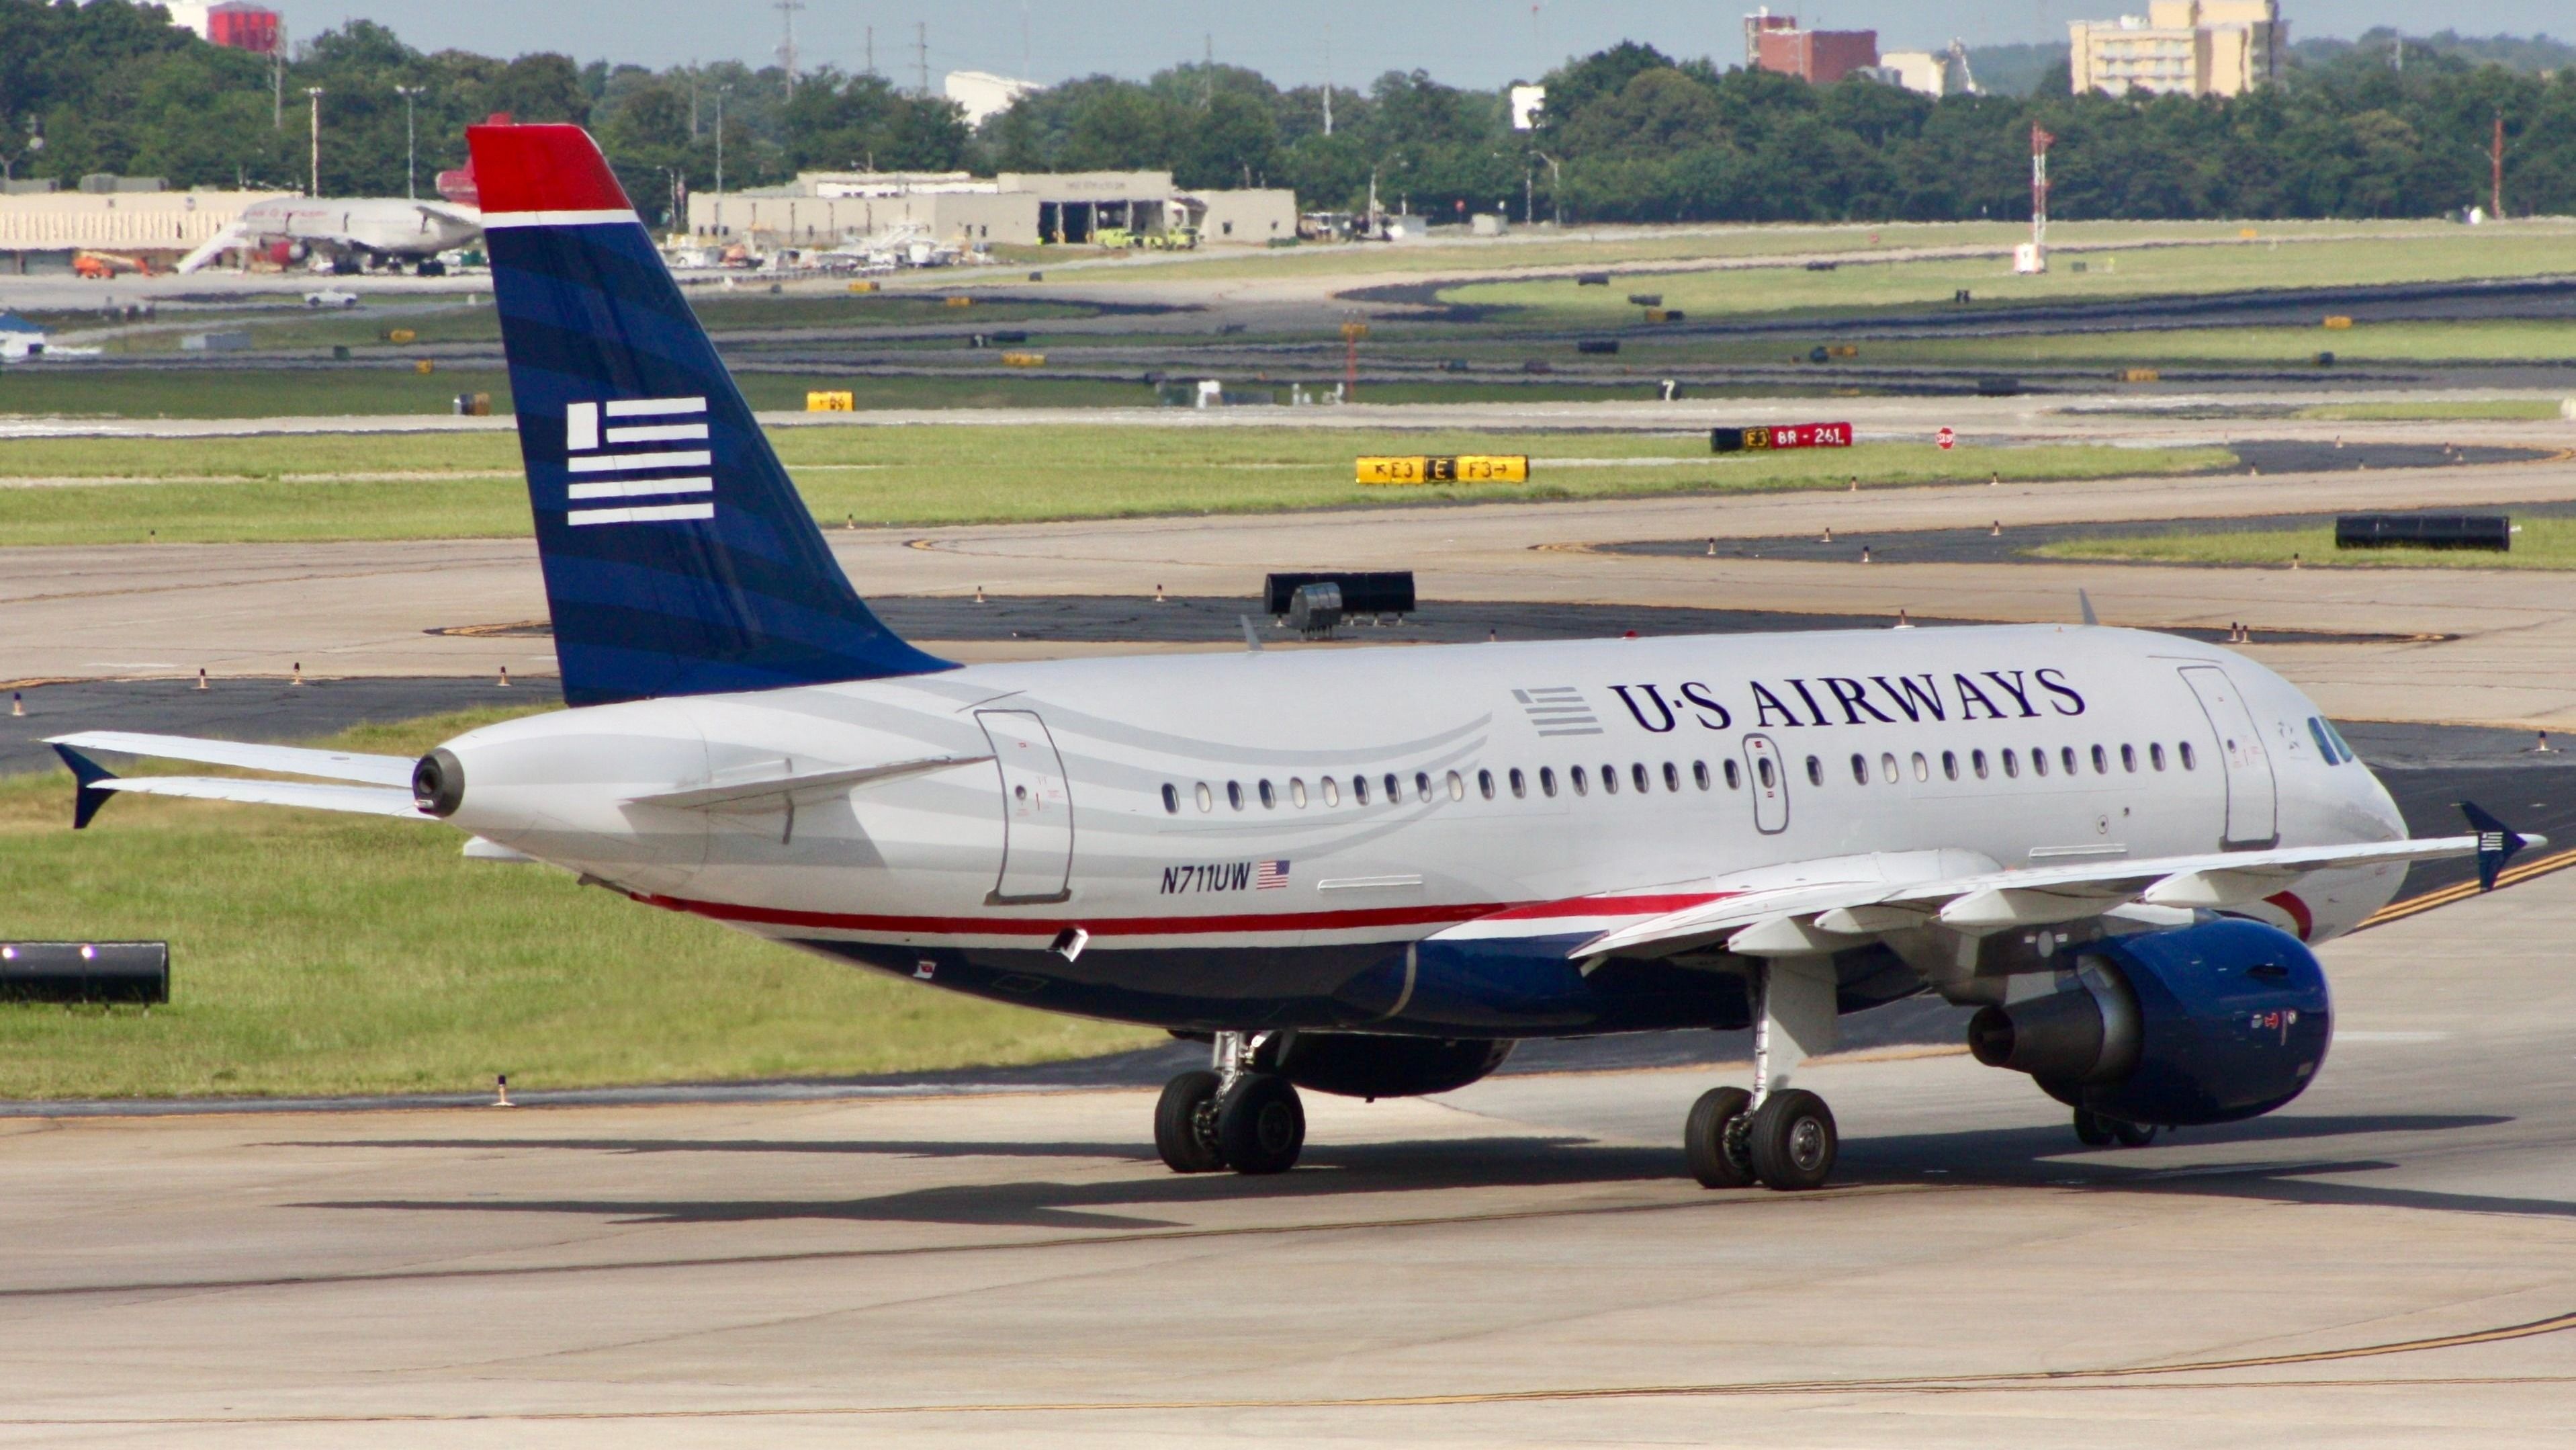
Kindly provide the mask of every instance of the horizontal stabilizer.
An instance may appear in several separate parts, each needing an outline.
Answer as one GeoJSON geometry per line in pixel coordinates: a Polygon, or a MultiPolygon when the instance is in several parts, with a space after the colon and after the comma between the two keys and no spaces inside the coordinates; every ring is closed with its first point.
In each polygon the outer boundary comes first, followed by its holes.
{"type": "Polygon", "coordinates": [[[637,797],[627,803],[683,809],[724,810],[775,810],[790,802],[804,803],[864,786],[955,767],[988,763],[994,758],[988,755],[927,758],[884,765],[784,774],[768,778],[637,797]]]}
{"type": "Polygon", "coordinates": [[[91,731],[50,738],[46,743],[81,751],[97,751],[399,787],[408,792],[415,764],[411,758],[262,744],[116,731],[91,731]]]}
{"type": "Polygon", "coordinates": [[[138,776],[101,778],[84,786],[85,790],[111,791],[257,804],[278,805],[423,820],[435,819],[418,809],[409,791],[384,787],[227,777],[138,776]]]}

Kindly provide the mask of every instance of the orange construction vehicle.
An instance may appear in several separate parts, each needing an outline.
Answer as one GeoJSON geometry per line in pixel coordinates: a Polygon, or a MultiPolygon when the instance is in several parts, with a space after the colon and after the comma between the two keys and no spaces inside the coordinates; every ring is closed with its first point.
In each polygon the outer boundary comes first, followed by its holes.
{"type": "Polygon", "coordinates": [[[76,253],[73,260],[73,268],[77,276],[86,279],[106,280],[127,272],[148,276],[153,275],[153,270],[147,262],[139,258],[118,254],[84,250],[76,253]]]}

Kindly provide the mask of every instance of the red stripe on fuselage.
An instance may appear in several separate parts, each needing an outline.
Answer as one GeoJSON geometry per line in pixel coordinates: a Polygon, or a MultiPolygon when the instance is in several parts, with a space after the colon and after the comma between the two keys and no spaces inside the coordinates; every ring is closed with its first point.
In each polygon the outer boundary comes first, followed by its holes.
{"type": "Polygon", "coordinates": [[[2311,939],[2313,927],[2313,915],[2309,907],[2302,899],[2292,892],[2285,891],[2265,898],[2266,903],[2280,909],[2292,919],[2297,937],[2303,942],[2311,939]]]}
{"type": "Polygon", "coordinates": [[[1508,920],[1658,915],[1697,906],[1735,894],[1730,892],[1571,898],[1512,907],[1491,913],[1491,919],[1508,920]]]}
{"type": "Polygon", "coordinates": [[[1096,919],[903,916],[820,912],[732,904],[636,893],[634,900],[716,920],[769,925],[910,935],[1009,936],[1052,937],[1068,927],[1079,926],[1094,936],[1171,936],[1258,932],[1331,931],[1385,927],[1455,924],[1502,910],[1501,903],[1403,907],[1333,911],[1096,919]]]}

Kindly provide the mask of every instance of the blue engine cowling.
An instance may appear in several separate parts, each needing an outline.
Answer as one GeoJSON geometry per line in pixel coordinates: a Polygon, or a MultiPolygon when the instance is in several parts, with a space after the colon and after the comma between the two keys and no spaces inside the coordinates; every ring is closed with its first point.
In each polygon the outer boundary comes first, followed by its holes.
{"type": "Polygon", "coordinates": [[[2183,1126],[2241,1120],[2279,1109],[2306,1089],[2325,1058],[2331,1036],[2330,993],[2321,967],[2303,942],[2268,925],[2224,919],[2188,928],[2105,938],[2084,945],[2077,967],[2053,994],[1981,1010],[1969,1026],[1969,1047],[1981,1062],[2027,1072],[2054,1098],[2109,1118],[2145,1125],[2183,1126]]]}

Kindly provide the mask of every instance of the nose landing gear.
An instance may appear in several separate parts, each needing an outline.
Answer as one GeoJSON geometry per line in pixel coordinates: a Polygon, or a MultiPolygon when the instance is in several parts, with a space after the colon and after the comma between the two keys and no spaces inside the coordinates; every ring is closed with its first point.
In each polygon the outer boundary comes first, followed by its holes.
{"type": "Polygon", "coordinates": [[[1243,1175],[1279,1174],[1294,1166],[1302,1150],[1306,1123],[1297,1089],[1284,1077],[1265,1068],[1276,1061],[1280,1034],[1217,1033],[1213,1068],[1182,1073],[1167,1084],[1155,1110],[1155,1138],[1159,1157],[1176,1173],[1197,1173],[1229,1168],[1243,1175]]]}

